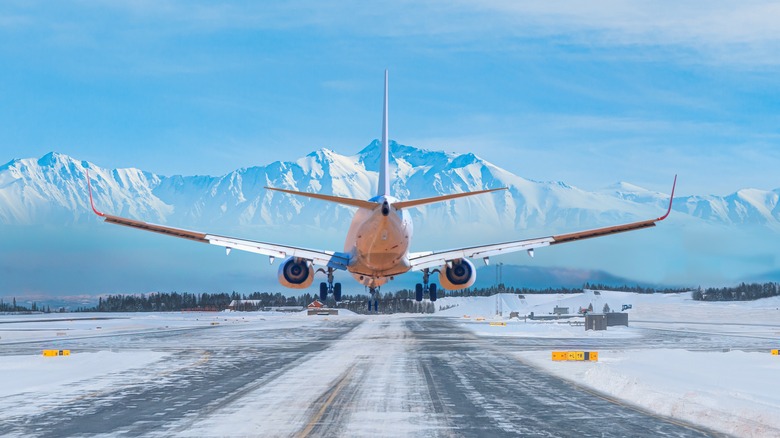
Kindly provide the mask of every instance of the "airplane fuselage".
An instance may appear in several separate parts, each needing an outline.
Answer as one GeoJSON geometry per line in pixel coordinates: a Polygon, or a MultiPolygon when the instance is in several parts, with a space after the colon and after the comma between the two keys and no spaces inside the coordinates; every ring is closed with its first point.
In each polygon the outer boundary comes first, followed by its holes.
{"type": "Polygon", "coordinates": [[[358,282],[370,288],[374,288],[386,283],[390,277],[404,273],[410,270],[411,266],[408,259],[408,252],[413,232],[411,217],[406,210],[398,210],[391,205],[398,200],[391,196],[379,196],[370,200],[377,203],[377,207],[373,209],[359,208],[353,218],[346,238],[344,251],[350,255],[350,262],[347,269],[358,282]]]}

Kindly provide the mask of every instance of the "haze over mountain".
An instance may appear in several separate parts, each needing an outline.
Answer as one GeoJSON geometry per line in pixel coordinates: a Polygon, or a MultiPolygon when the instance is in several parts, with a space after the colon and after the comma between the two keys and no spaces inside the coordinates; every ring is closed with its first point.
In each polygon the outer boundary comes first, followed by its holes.
{"type": "MultiPolygon", "coordinates": [[[[273,284],[275,266],[256,274],[257,256],[246,255],[228,262],[205,261],[222,284],[206,277],[198,281],[187,273],[204,263],[199,253],[219,250],[196,248],[173,239],[101,224],[89,208],[85,172],[89,168],[97,207],[106,212],[152,222],[272,242],[281,242],[339,250],[353,213],[349,207],[267,191],[266,186],[369,199],[376,191],[379,146],[376,141],[350,157],[323,148],[295,161],[241,168],[222,176],[162,176],[139,169],[108,169],[54,151],[40,158],[15,159],[0,167],[0,215],[6,248],[20,249],[40,246],[39,253],[28,252],[27,264],[20,261],[17,252],[7,253],[1,295],[29,284],[37,269],[64,265],[75,250],[86,245],[104,255],[101,285],[87,285],[69,291],[97,291],[121,272],[149,274],[142,283],[123,282],[127,292],[159,289],[157,280],[177,275],[163,285],[235,285],[226,279],[246,268],[254,273],[240,275],[242,284],[273,284]],[[109,260],[122,259],[122,265],[109,260]]],[[[507,186],[510,190],[412,209],[415,228],[413,250],[440,249],[462,245],[532,237],[656,217],[664,213],[670,196],[622,182],[593,193],[562,183],[527,180],[472,154],[454,154],[391,143],[392,193],[401,200],[507,186]]],[[[705,194],[675,198],[672,215],[656,229],[542,250],[546,256],[526,263],[547,267],[565,266],[576,279],[600,269],[621,278],[636,278],[647,283],[693,284],[743,279],[753,275],[773,276],[778,270],[775,245],[780,227],[780,190],[741,189],[727,196],[705,194]]],[[[413,273],[397,285],[419,281],[413,273]]],[[[30,292],[47,289],[40,278],[39,285],[30,287],[30,292]]]]}
{"type": "MultiPolygon", "coordinates": [[[[5,224],[72,224],[96,219],[89,209],[84,172],[89,169],[93,182],[96,205],[104,211],[148,221],[191,226],[303,225],[342,230],[352,218],[348,207],[268,191],[263,188],[268,186],[365,199],[372,197],[376,191],[378,148],[375,141],[355,155],[347,156],[323,148],[293,162],[279,162],[239,169],[223,176],[163,176],[137,169],[108,169],[54,151],[38,159],[15,159],[0,167],[0,220],[5,224]]],[[[590,192],[559,182],[542,182],[525,179],[471,154],[457,154],[421,149],[392,142],[393,194],[401,200],[508,186],[509,191],[432,205],[413,210],[416,225],[422,229],[464,224],[479,224],[486,228],[499,227],[503,230],[560,229],[609,224],[619,221],[649,218],[664,212],[669,194],[650,191],[623,181],[598,192],[590,192]]],[[[742,189],[726,196],[704,194],[675,198],[674,211],[711,223],[741,226],[758,225],[780,230],[780,188],[774,190],[742,189]]]]}

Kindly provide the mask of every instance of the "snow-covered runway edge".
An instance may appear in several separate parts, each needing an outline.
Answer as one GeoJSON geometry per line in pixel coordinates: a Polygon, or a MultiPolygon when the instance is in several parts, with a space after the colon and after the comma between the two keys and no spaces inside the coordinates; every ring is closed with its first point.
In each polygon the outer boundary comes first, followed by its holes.
{"type": "Polygon", "coordinates": [[[771,355],[771,350],[780,348],[780,299],[772,298],[749,302],[708,303],[691,300],[689,294],[642,294],[602,291],[598,295],[589,292],[573,295],[528,295],[522,300],[512,293],[489,297],[448,298],[441,303],[450,307],[439,314],[461,315],[462,324],[478,335],[497,339],[530,338],[567,339],[569,344],[583,344],[580,350],[598,350],[599,362],[552,362],[551,349],[515,352],[517,359],[569,381],[662,416],[683,420],[735,436],[748,437],[780,436],[780,392],[776,383],[780,372],[780,356],[771,355]],[[593,304],[596,309],[606,304],[618,309],[625,303],[632,304],[629,327],[612,327],[604,332],[593,332],[567,322],[529,322],[495,315],[500,308],[506,316],[513,311],[526,315],[533,311],[538,315],[548,314],[555,306],[586,307],[593,304]],[[599,340],[640,339],[649,336],[660,337],[692,333],[712,341],[705,343],[685,343],[676,348],[658,348],[629,345],[624,348],[615,348],[613,342],[605,349],[598,349],[599,340]],[[715,348],[725,337],[738,344],[727,348],[715,348]],[[489,326],[490,321],[507,321],[507,326],[489,326]],[[745,339],[744,345],[739,344],[739,338],[745,339]]]}

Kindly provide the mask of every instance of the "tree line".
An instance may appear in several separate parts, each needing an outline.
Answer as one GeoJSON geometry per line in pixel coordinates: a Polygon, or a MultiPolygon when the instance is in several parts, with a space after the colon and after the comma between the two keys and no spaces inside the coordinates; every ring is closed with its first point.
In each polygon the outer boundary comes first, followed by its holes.
{"type": "Polygon", "coordinates": [[[29,307],[17,304],[15,296],[11,303],[7,303],[2,299],[0,299],[0,312],[23,313],[30,312],[41,313],[50,313],[51,311],[50,306],[39,306],[35,301],[29,307]]]}
{"type": "MultiPolygon", "coordinates": [[[[100,297],[96,306],[90,307],[79,307],[76,312],[146,312],[169,311],[219,311],[227,309],[233,300],[256,300],[257,304],[248,302],[236,310],[256,310],[275,307],[305,307],[318,297],[309,293],[304,293],[297,296],[286,296],[281,293],[255,292],[249,294],[229,293],[202,293],[157,292],[146,294],[116,294],[100,297]]],[[[439,291],[440,295],[459,297],[464,296],[491,296],[497,293],[508,293],[520,295],[535,294],[568,294],[581,293],[585,290],[616,290],[640,293],[675,293],[691,291],[691,288],[656,288],[626,285],[617,287],[601,284],[585,283],[582,288],[517,288],[501,284],[484,288],[470,288],[457,291],[439,291]]],[[[771,297],[780,295],[780,284],[771,282],[762,284],[756,283],[749,284],[743,283],[733,287],[694,289],[692,293],[692,299],[702,301],[745,301],[771,297]]],[[[397,291],[380,294],[377,298],[380,313],[434,313],[435,304],[427,300],[420,303],[414,299],[414,290],[402,289],[397,291]]],[[[364,294],[356,295],[344,294],[340,303],[335,303],[330,296],[327,304],[332,307],[343,308],[358,313],[367,313],[369,301],[373,302],[374,298],[364,294]]],[[[28,306],[18,304],[14,297],[10,303],[0,299],[0,312],[10,312],[15,313],[36,312],[51,313],[49,306],[41,306],[34,302],[28,306]]]]}
{"type": "Polygon", "coordinates": [[[699,287],[697,290],[693,291],[692,297],[694,300],[707,301],[748,301],[772,297],[780,295],[780,284],[771,282],[761,284],[757,283],[748,284],[744,283],[734,287],[710,288],[703,289],[699,287]]]}

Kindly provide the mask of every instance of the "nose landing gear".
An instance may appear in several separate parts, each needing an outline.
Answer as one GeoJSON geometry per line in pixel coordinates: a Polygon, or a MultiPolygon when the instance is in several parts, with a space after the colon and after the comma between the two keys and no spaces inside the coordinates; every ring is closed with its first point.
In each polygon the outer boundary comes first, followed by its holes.
{"type": "Polygon", "coordinates": [[[369,287],[370,297],[368,301],[368,311],[371,312],[372,310],[372,298],[373,300],[373,310],[374,312],[378,312],[378,300],[379,288],[377,287],[369,287]]]}

